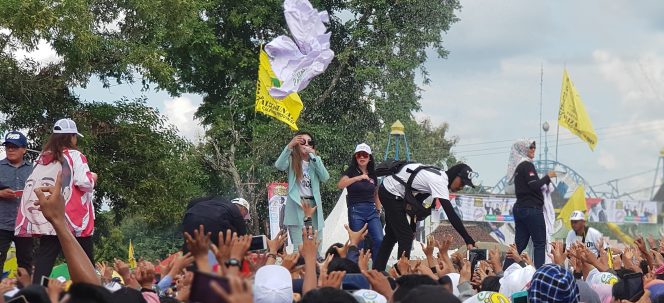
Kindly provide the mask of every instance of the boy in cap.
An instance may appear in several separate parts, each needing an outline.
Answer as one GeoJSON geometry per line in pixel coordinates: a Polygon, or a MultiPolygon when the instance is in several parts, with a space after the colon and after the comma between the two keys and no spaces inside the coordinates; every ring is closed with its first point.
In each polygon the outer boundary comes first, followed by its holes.
{"type": "Polygon", "coordinates": [[[599,251],[595,244],[604,237],[601,232],[591,227],[586,226],[586,221],[584,213],[581,211],[574,211],[570,217],[570,220],[572,228],[568,233],[566,240],[566,247],[569,247],[576,242],[580,242],[587,246],[595,255],[599,256],[599,251]]]}

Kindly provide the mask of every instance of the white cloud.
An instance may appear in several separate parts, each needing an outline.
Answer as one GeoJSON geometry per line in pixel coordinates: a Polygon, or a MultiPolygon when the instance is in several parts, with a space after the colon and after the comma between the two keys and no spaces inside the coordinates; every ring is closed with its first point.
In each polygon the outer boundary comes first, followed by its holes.
{"type": "Polygon", "coordinates": [[[600,155],[597,159],[597,163],[602,167],[608,170],[612,170],[616,168],[617,164],[617,160],[614,155],[608,152],[602,151],[600,151],[600,155]]]}
{"type": "Polygon", "coordinates": [[[191,141],[196,141],[202,138],[204,134],[204,130],[199,121],[194,116],[198,106],[193,103],[192,100],[186,97],[177,97],[173,99],[164,101],[164,113],[171,124],[178,128],[180,134],[191,141]]]}
{"type": "Polygon", "coordinates": [[[44,39],[40,39],[40,40],[35,50],[29,51],[25,49],[18,49],[13,55],[15,59],[20,60],[31,59],[44,65],[61,62],[63,58],[57,54],[55,50],[44,39]]]}

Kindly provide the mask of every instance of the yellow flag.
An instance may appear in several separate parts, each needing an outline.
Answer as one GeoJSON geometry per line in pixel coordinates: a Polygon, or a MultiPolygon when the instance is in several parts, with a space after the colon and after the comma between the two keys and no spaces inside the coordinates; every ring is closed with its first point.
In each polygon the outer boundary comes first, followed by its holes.
{"type": "Polygon", "coordinates": [[[587,210],[586,203],[585,195],[585,191],[582,185],[579,185],[575,191],[570,197],[566,203],[561,210],[558,217],[568,229],[571,229],[571,224],[569,219],[572,213],[573,212],[579,210],[584,212],[587,210]]]}
{"type": "Polygon", "coordinates": [[[279,86],[280,82],[271,68],[267,53],[261,48],[259,58],[259,64],[257,85],[256,92],[256,96],[255,111],[263,113],[285,123],[290,126],[292,130],[298,130],[296,122],[303,107],[302,101],[297,93],[293,93],[280,100],[273,97],[269,94],[269,89],[274,86],[279,86]]]}
{"type": "Polygon", "coordinates": [[[136,266],[136,261],[134,257],[134,250],[133,245],[131,239],[130,242],[128,250],[128,261],[130,269],[134,269],[136,266]]]}
{"type": "Polygon", "coordinates": [[[594,130],[590,119],[586,111],[583,103],[577,91],[569,77],[567,72],[565,69],[563,76],[558,123],[576,135],[588,144],[592,151],[597,143],[597,136],[594,130]]]}

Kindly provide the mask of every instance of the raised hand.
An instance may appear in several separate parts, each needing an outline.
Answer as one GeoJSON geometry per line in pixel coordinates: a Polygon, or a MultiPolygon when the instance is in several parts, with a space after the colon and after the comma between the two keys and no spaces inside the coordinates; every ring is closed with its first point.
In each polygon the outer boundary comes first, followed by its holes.
{"type": "Polygon", "coordinates": [[[301,201],[303,212],[305,217],[312,217],[316,210],[317,206],[310,206],[308,201],[304,200],[301,201]]]}
{"type": "Polygon", "coordinates": [[[231,245],[230,252],[230,258],[235,259],[242,260],[247,252],[251,245],[252,235],[245,235],[234,239],[231,245]]]}
{"type": "Polygon", "coordinates": [[[48,280],[47,293],[49,298],[51,302],[59,302],[60,296],[64,291],[64,283],[61,282],[57,279],[50,279],[48,280]]]}
{"type": "Polygon", "coordinates": [[[312,227],[305,227],[302,234],[303,240],[303,244],[300,245],[299,250],[300,254],[306,259],[309,258],[315,261],[317,254],[317,249],[318,245],[317,236],[318,236],[317,229],[315,232],[312,227]]]}
{"type": "Polygon", "coordinates": [[[564,264],[565,259],[567,256],[563,248],[563,243],[559,241],[555,241],[549,244],[552,246],[550,257],[552,259],[555,264],[562,265],[564,264]]]}
{"type": "Polygon", "coordinates": [[[274,239],[270,240],[267,241],[268,249],[268,253],[275,254],[276,254],[279,249],[283,246],[285,242],[288,238],[288,233],[284,230],[280,230],[279,232],[274,239]]]}
{"type": "Polygon", "coordinates": [[[61,173],[58,173],[55,184],[55,186],[35,188],[34,191],[39,200],[34,204],[38,205],[44,217],[55,227],[62,227],[65,222],[65,202],[61,190],[61,173]],[[48,196],[44,195],[49,192],[48,196]]]}
{"type": "Polygon", "coordinates": [[[204,225],[200,224],[198,229],[193,231],[193,236],[188,233],[189,232],[184,232],[184,236],[189,249],[193,256],[197,266],[198,270],[208,273],[211,272],[211,268],[209,264],[208,257],[208,250],[210,249],[211,243],[210,239],[211,233],[205,233],[204,225]]]}
{"type": "Polygon", "coordinates": [[[320,287],[325,287],[340,288],[341,286],[342,281],[346,273],[346,271],[333,271],[328,274],[321,274],[321,278],[320,287]]]}
{"type": "Polygon", "coordinates": [[[464,259],[461,266],[460,273],[459,284],[463,283],[464,282],[469,282],[471,279],[471,262],[468,260],[464,259]]]}
{"type": "Polygon", "coordinates": [[[155,278],[155,273],[154,266],[151,262],[147,261],[140,261],[135,271],[135,277],[137,281],[141,286],[143,288],[151,289],[153,285],[155,278]]]}
{"type": "Polygon", "coordinates": [[[344,224],[344,228],[345,228],[348,234],[349,240],[350,245],[358,246],[361,241],[363,241],[366,236],[368,232],[368,224],[365,223],[363,227],[359,230],[356,232],[351,230],[347,224],[344,224]]]}
{"type": "Polygon", "coordinates": [[[284,256],[283,256],[281,265],[291,272],[292,274],[295,270],[295,266],[296,268],[297,261],[300,255],[297,251],[292,254],[288,254],[284,256]]]}
{"type": "Polygon", "coordinates": [[[375,270],[371,270],[369,271],[362,271],[362,273],[367,279],[371,285],[371,289],[377,292],[382,295],[386,298],[389,303],[391,300],[393,293],[392,289],[388,280],[386,276],[379,272],[375,270]]]}
{"type": "Polygon", "coordinates": [[[173,277],[180,273],[186,268],[193,263],[194,259],[195,258],[191,255],[191,251],[186,254],[181,256],[177,256],[172,262],[171,268],[169,272],[172,278],[173,277]]]}
{"type": "Polygon", "coordinates": [[[508,249],[507,251],[506,258],[512,259],[514,262],[518,263],[522,261],[523,261],[522,257],[518,252],[515,244],[511,244],[508,249]]]}
{"type": "Polygon", "coordinates": [[[396,268],[398,269],[398,273],[401,275],[405,275],[410,273],[410,263],[409,258],[405,256],[406,251],[404,251],[399,259],[396,264],[396,268]]]}
{"type": "Polygon", "coordinates": [[[370,260],[372,255],[370,250],[368,249],[361,249],[359,252],[358,265],[361,271],[365,271],[369,270],[368,265],[369,260],[370,260]]]}

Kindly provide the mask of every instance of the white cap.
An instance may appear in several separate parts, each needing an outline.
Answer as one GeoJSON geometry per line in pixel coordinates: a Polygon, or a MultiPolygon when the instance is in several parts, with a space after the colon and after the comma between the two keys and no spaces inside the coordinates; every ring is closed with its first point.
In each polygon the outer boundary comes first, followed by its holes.
{"type": "Polygon", "coordinates": [[[585,221],[585,216],[583,211],[575,211],[571,214],[570,219],[570,221],[574,221],[581,220],[585,221]]]}
{"type": "Polygon", "coordinates": [[[372,153],[370,146],[365,143],[360,143],[362,144],[357,145],[355,149],[354,153],[363,152],[367,152],[370,156],[372,153]]]}
{"type": "Polygon", "coordinates": [[[248,201],[242,198],[236,198],[231,201],[231,202],[238,205],[242,206],[247,210],[247,214],[244,216],[244,220],[248,220],[250,219],[250,215],[249,211],[250,209],[248,201]]]}
{"type": "Polygon", "coordinates": [[[387,299],[382,295],[373,290],[365,289],[361,289],[352,293],[353,297],[360,303],[387,303],[387,299]]]}
{"type": "Polygon", "coordinates": [[[55,124],[53,128],[53,133],[72,134],[76,134],[82,137],[84,136],[78,132],[76,124],[73,120],[69,119],[59,119],[55,124]]]}
{"type": "Polygon", "coordinates": [[[291,303],[293,299],[293,290],[292,279],[289,271],[285,267],[278,265],[265,265],[258,270],[255,275],[253,291],[254,297],[253,303],[291,303]]]}

